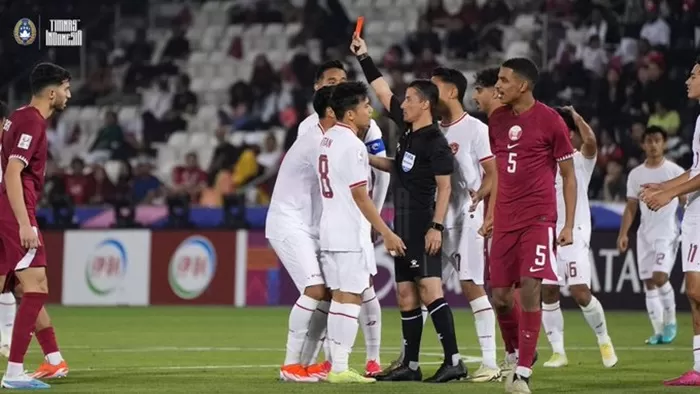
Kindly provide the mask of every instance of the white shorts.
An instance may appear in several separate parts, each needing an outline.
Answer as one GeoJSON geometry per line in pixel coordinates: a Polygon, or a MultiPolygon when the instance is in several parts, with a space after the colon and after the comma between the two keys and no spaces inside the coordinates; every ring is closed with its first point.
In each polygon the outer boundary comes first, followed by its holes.
{"type": "Polygon", "coordinates": [[[648,240],[638,234],[637,237],[637,257],[639,276],[641,280],[648,280],[652,278],[654,272],[662,272],[666,274],[670,274],[675,263],[678,246],[678,239],[664,239],[648,240]]]}
{"type": "Polygon", "coordinates": [[[681,225],[682,266],[684,272],[700,272],[700,255],[698,255],[698,246],[700,243],[700,217],[692,217],[691,221],[687,214],[681,225]]]}
{"type": "Polygon", "coordinates": [[[559,278],[559,282],[555,281],[543,279],[542,285],[557,285],[562,286],[585,285],[590,287],[591,279],[591,265],[592,263],[590,253],[590,231],[575,228],[573,235],[574,240],[573,244],[562,247],[557,246],[557,262],[555,272],[559,278]]]}
{"type": "MultiPolygon", "coordinates": [[[[472,281],[478,285],[484,285],[485,260],[484,247],[485,239],[477,233],[483,222],[483,213],[478,210],[472,213],[466,213],[463,221],[460,226],[453,227],[445,229],[442,248],[443,258],[443,264],[450,263],[458,274],[460,281],[472,281]]],[[[449,270],[443,270],[443,272],[449,272],[449,270]]]]}
{"type": "Polygon", "coordinates": [[[301,294],[307,286],[321,285],[325,283],[322,273],[319,261],[319,244],[318,240],[306,233],[300,232],[289,235],[282,240],[274,239],[268,239],[268,241],[292,279],[301,294]]]}
{"type": "MultiPolygon", "coordinates": [[[[369,287],[370,267],[366,249],[361,252],[335,252],[325,251],[321,252],[322,269],[325,277],[327,285],[330,289],[355,294],[362,294],[364,290],[369,287]]],[[[375,264],[375,274],[376,272],[376,262],[375,264]]]]}

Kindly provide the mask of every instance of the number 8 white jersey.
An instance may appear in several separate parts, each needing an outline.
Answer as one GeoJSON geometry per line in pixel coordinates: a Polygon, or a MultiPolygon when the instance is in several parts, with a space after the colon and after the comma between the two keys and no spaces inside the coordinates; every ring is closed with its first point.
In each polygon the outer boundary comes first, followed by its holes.
{"type": "Polygon", "coordinates": [[[320,144],[318,163],[317,167],[323,207],[320,224],[320,245],[322,251],[345,252],[362,252],[371,237],[371,226],[357,206],[352,196],[352,188],[367,185],[369,181],[370,171],[367,150],[363,143],[349,127],[339,122],[326,132],[320,144]]]}

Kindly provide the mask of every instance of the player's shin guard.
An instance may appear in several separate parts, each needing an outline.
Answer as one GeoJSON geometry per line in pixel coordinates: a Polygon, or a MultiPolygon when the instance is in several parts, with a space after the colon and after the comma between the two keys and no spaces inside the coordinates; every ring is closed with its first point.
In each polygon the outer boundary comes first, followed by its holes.
{"type": "Polygon", "coordinates": [[[362,328],[365,340],[366,352],[366,361],[375,360],[379,365],[380,361],[381,327],[381,309],[380,304],[373,287],[370,287],[362,293],[362,304],[359,317],[359,322],[362,328]]]}
{"type": "Polygon", "coordinates": [[[328,334],[327,338],[331,341],[332,367],[332,371],[336,373],[346,372],[349,368],[349,357],[357,335],[358,327],[358,317],[361,309],[360,305],[350,304],[343,304],[332,301],[329,313],[328,334]]]}
{"type": "Polygon", "coordinates": [[[471,301],[470,304],[474,317],[477,336],[482,352],[482,364],[487,367],[492,368],[497,368],[495,330],[495,315],[487,296],[482,296],[471,301]]]}
{"type": "Polygon", "coordinates": [[[564,355],[565,354],[564,345],[564,320],[559,301],[552,304],[542,304],[542,324],[548,339],[552,347],[553,353],[564,355]]]}
{"type": "Polygon", "coordinates": [[[661,335],[663,331],[663,305],[660,299],[658,289],[645,289],[646,297],[646,306],[649,318],[652,325],[654,331],[654,335],[661,335]]]}
{"type": "Polygon", "coordinates": [[[457,365],[461,359],[457,346],[453,315],[451,309],[444,298],[439,298],[427,306],[437,333],[442,345],[444,352],[445,363],[449,365],[457,365]]]}
{"type": "MultiPolygon", "coordinates": [[[[302,348],[300,364],[304,365],[308,365],[315,362],[322,346],[325,346],[326,331],[330,304],[328,301],[321,301],[318,304],[309,322],[308,331],[306,335],[306,339],[302,348]]],[[[330,352],[328,349],[325,353],[326,359],[330,361],[330,352]]]]}
{"type": "Polygon", "coordinates": [[[541,328],[542,310],[532,312],[525,311],[521,312],[519,336],[519,355],[518,364],[515,372],[522,377],[529,378],[532,372],[531,368],[534,360],[537,342],[541,328]]]}
{"type": "Polygon", "coordinates": [[[10,292],[0,294],[0,346],[10,346],[12,334],[17,308],[15,296],[10,292]]]}
{"type": "Polygon", "coordinates": [[[286,349],[286,353],[284,365],[300,364],[301,360],[301,354],[309,329],[309,324],[313,314],[317,309],[319,301],[302,294],[297,300],[290,313],[288,323],[288,335],[286,349]]]}
{"type": "Polygon", "coordinates": [[[663,313],[665,325],[676,325],[676,306],[675,295],[674,290],[670,282],[667,281],[665,284],[658,289],[661,302],[664,309],[664,313],[663,313]]]}
{"type": "Polygon", "coordinates": [[[13,377],[18,376],[24,372],[23,362],[31,340],[32,332],[34,331],[37,318],[48,296],[46,293],[37,293],[29,292],[24,294],[22,301],[18,309],[13,331],[12,344],[10,351],[8,366],[6,373],[6,377],[13,377]]]}

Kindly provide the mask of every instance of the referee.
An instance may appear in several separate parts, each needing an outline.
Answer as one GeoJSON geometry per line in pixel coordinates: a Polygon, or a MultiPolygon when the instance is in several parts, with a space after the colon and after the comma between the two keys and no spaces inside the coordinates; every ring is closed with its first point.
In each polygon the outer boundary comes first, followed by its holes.
{"type": "Polygon", "coordinates": [[[442,272],[441,252],[443,224],[449,202],[454,159],[445,137],[438,127],[433,114],[438,102],[438,89],[430,80],[415,80],[409,84],[403,102],[393,95],[389,86],[367,53],[366,43],[358,36],[354,36],[350,49],[357,57],[365,75],[380,100],[402,132],[395,158],[371,157],[370,164],[378,169],[395,175],[394,190],[395,221],[394,229],[406,245],[406,255],[394,258],[395,277],[403,331],[404,349],[402,360],[392,368],[387,369],[377,380],[392,381],[420,381],[422,377],[418,361],[423,322],[420,304],[426,305],[443,347],[445,360],[434,376],[425,381],[440,383],[467,377],[467,370],[459,354],[456,339],[452,312],[444,297],[441,278],[442,272]]]}

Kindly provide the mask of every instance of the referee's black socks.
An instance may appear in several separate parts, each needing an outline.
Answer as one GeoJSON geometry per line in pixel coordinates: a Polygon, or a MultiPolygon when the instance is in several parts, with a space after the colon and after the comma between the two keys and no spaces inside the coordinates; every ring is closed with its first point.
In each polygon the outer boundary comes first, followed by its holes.
{"type": "Polygon", "coordinates": [[[449,365],[457,365],[460,360],[459,352],[457,346],[453,315],[450,307],[444,298],[439,298],[431,303],[427,307],[441,343],[444,351],[445,363],[449,365]]]}
{"type": "Polygon", "coordinates": [[[401,311],[402,330],[404,343],[403,365],[407,366],[412,370],[417,370],[418,366],[420,346],[423,328],[423,321],[421,307],[410,311],[401,311]]]}

